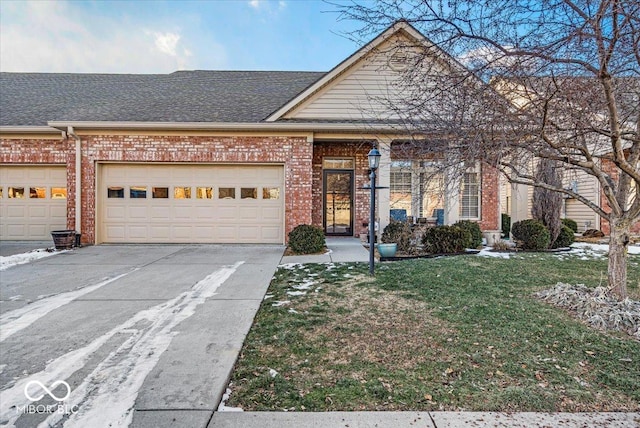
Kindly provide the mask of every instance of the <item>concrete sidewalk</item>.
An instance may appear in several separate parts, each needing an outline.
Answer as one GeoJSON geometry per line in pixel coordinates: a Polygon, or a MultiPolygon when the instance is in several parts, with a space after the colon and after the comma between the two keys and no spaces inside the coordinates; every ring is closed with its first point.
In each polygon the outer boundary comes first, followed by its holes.
{"type": "Polygon", "coordinates": [[[329,251],[323,254],[311,255],[289,256],[283,256],[280,264],[297,263],[303,264],[308,263],[320,263],[343,262],[368,262],[369,258],[368,249],[364,247],[360,239],[351,237],[327,237],[326,242],[329,251]]]}
{"type": "Polygon", "coordinates": [[[406,427],[429,428],[502,428],[511,427],[534,428],[597,428],[636,428],[640,426],[640,413],[537,413],[533,412],[513,413],[486,412],[287,412],[216,412],[207,428],[228,428],[249,427],[272,428],[302,427],[309,428],[340,428],[406,427]]]}

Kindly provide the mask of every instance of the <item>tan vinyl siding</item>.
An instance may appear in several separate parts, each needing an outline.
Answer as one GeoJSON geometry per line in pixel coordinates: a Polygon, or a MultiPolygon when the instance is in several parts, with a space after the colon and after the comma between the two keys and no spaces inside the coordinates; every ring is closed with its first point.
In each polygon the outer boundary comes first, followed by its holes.
{"type": "MultiPolygon", "coordinates": [[[[565,217],[575,220],[578,226],[578,232],[583,232],[589,228],[599,228],[599,222],[598,215],[590,208],[581,202],[573,198],[569,198],[565,200],[565,217]]],[[[599,199],[599,188],[596,178],[581,171],[576,172],[571,172],[565,180],[567,187],[571,187],[571,182],[575,180],[577,184],[578,193],[591,201],[597,202],[599,199]]]]}
{"type": "Polygon", "coordinates": [[[391,68],[389,64],[389,60],[397,50],[393,47],[404,40],[396,38],[383,43],[378,49],[374,50],[319,91],[307,101],[296,108],[290,113],[285,118],[306,119],[346,119],[350,120],[392,118],[399,118],[386,105],[389,99],[402,99],[400,84],[402,77],[402,73],[391,68]]]}

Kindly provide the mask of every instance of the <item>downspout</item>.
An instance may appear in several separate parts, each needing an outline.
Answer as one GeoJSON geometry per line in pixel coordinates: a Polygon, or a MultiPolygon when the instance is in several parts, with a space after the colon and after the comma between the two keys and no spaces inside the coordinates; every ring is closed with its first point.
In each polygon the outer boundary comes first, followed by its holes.
{"type": "Polygon", "coordinates": [[[81,204],[82,172],[81,171],[82,162],[81,155],[81,139],[75,132],[73,127],[69,126],[67,129],[67,134],[75,139],[75,229],[76,233],[81,233],[81,217],[82,213],[81,204]]]}

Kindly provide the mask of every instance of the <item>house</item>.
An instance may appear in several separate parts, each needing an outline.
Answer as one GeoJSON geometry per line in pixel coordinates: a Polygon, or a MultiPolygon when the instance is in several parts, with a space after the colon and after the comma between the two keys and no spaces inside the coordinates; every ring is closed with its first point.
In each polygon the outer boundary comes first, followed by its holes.
{"type": "MultiPolygon", "coordinates": [[[[369,213],[369,175],[367,154],[374,145],[383,153],[380,166],[377,215],[381,230],[389,221],[392,208],[410,216],[433,222],[439,216],[447,225],[463,218],[477,221],[485,232],[500,230],[499,180],[497,170],[479,163],[468,170],[459,186],[442,186],[447,177],[435,175],[431,160],[399,156],[393,147],[404,144],[406,136],[384,104],[375,100],[392,92],[407,59],[401,48],[429,44],[428,40],[409,24],[399,21],[329,72],[183,71],[162,75],[1,73],[0,80],[1,101],[0,124],[0,240],[47,240],[51,230],[76,229],[83,243],[286,243],[288,232],[301,223],[321,226],[327,235],[357,236],[367,232],[369,213]]],[[[446,70],[448,56],[437,59],[446,70]]]]}

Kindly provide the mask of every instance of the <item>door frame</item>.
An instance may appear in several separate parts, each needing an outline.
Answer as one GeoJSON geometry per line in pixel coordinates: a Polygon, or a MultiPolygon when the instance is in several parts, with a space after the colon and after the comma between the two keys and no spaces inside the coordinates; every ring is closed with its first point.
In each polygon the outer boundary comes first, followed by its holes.
{"type": "Polygon", "coordinates": [[[354,169],[323,169],[323,178],[322,197],[323,203],[322,207],[323,219],[323,230],[326,236],[354,236],[354,203],[355,193],[354,189],[355,179],[354,169]],[[327,229],[327,214],[326,216],[327,208],[327,176],[330,174],[339,174],[349,174],[350,178],[349,199],[350,214],[349,225],[345,232],[328,232],[327,229]]]}

